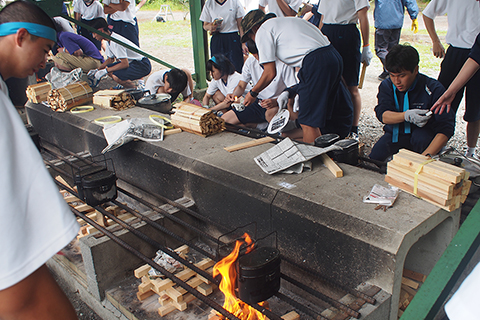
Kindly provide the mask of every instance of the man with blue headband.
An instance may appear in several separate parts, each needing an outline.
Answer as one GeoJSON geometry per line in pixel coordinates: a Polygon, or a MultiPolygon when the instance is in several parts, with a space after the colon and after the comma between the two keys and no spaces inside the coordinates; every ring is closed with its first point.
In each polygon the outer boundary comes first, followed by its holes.
{"type": "Polygon", "coordinates": [[[0,147],[2,174],[0,181],[0,204],[3,208],[0,212],[0,319],[33,319],[66,320],[77,319],[74,309],[50,273],[45,263],[72,240],[78,233],[79,225],[58,191],[22,121],[8,97],[8,89],[4,81],[11,77],[24,78],[45,67],[46,57],[56,40],[56,34],[52,20],[37,6],[30,2],[20,0],[7,5],[0,13],[0,147]]]}

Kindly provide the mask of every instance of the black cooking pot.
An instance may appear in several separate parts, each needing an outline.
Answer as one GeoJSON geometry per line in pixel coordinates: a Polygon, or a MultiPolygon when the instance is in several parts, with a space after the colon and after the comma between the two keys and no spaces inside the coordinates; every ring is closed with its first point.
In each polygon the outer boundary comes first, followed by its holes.
{"type": "Polygon", "coordinates": [[[125,90],[125,92],[127,92],[129,94],[137,101],[143,97],[146,93],[150,94],[150,91],[148,90],[142,90],[134,88],[130,88],[125,90]]]}
{"type": "Polygon", "coordinates": [[[152,110],[162,113],[171,113],[172,106],[171,103],[171,95],[164,93],[159,93],[155,94],[149,95],[138,100],[137,103],[138,106],[152,110]]]}
{"type": "Polygon", "coordinates": [[[278,249],[270,247],[262,247],[254,250],[238,259],[237,270],[238,279],[237,284],[240,299],[248,304],[257,303],[266,300],[278,292],[280,288],[280,253],[278,249]]]}

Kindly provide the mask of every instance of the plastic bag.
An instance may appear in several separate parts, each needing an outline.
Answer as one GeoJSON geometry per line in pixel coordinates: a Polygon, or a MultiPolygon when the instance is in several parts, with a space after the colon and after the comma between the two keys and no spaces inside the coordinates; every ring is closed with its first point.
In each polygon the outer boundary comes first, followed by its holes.
{"type": "Polygon", "coordinates": [[[45,77],[49,82],[51,84],[53,89],[63,88],[64,87],[71,83],[77,82],[82,80],[81,79],[83,72],[81,68],[75,69],[68,73],[60,71],[57,67],[53,67],[49,73],[45,77]]]}

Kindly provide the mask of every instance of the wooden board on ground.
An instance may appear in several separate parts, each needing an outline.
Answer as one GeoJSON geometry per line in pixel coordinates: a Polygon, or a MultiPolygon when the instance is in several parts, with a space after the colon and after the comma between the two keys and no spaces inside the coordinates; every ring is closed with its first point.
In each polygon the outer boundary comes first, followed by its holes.
{"type": "Polygon", "coordinates": [[[265,137],[242,143],[227,147],[224,148],[226,151],[231,152],[240,150],[251,147],[256,146],[275,141],[275,139],[271,137],[265,137]]]}
{"type": "Polygon", "coordinates": [[[326,154],[321,154],[320,156],[322,160],[325,165],[329,170],[336,178],[341,177],[343,177],[343,170],[326,154]]]}

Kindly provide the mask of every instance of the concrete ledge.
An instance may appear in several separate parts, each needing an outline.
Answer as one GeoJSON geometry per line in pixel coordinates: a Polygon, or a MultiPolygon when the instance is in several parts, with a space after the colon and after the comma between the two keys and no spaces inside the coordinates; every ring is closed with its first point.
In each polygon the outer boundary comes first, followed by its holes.
{"type": "MultiPolygon", "coordinates": [[[[293,257],[334,280],[354,287],[363,282],[374,284],[391,294],[391,319],[395,319],[402,272],[406,260],[415,271],[424,272],[432,267],[458,228],[459,210],[450,213],[402,192],[394,206],[385,212],[373,210],[374,205],[362,203],[363,196],[367,194],[375,183],[386,185],[383,175],[340,163],[345,176],[335,179],[327,169],[314,160],[314,170],[298,175],[277,174],[268,176],[254,163],[253,158],[273,146],[269,144],[229,153],[222,148],[250,140],[249,138],[225,132],[206,138],[183,132],[165,137],[164,141],[156,143],[132,142],[108,154],[114,161],[118,176],[127,182],[153,193],[175,199],[184,195],[194,200],[198,212],[233,228],[254,221],[258,223],[259,237],[276,230],[278,234],[279,246],[285,255],[293,257]],[[283,181],[295,187],[289,189],[280,186],[283,181]],[[412,258],[407,258],[410,249],[414,248],[412,258]],[[430,252],[427,256],[418,255],[418,252],[430,252]],[[439,225],[440,229],[432,233],[439,225]]],[[[99,108],[92,112],[80,114],[55,113],[43,106],[27,104],[27,110],[30,121],[42,138],[74,152],[87,150],[96,155],[106,146],[101,127],[92,122],[96,118],[113,114],[127,117],[147,117],[154,112],[139,108],[116,112],[99,108]]]]}

